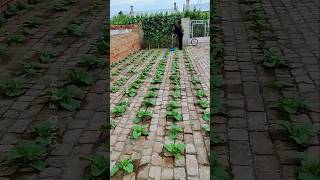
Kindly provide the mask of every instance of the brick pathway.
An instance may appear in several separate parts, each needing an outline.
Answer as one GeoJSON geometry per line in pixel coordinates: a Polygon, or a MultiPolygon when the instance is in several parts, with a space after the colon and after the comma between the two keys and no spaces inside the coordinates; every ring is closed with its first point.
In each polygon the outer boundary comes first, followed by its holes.
{"type": "Polygon", "coordinates": [[[226,143],[213,147],[213,151],[218,153],[223,164],[227,165],[230,172],[231,179],[240,180],[296,180],[301,161],[297,157],[297,152],[302,152],[319,157],[320,153],[319,134],[315,136],[303,146],[298,146],[295,142],[288,140],[288,134],[284,129],[280,129],[273,125],[278,120],[288,120],[295,123],[311,122],[315,127],[319,127],[320,112],[319,85],[320,79],[319,68],[319,1],[313,0],[298,1],[294,0],[287,0],[257,1],[256,6],[264,11],[269,20],[266,30],[259,34],[252,28],[253,20],[248,17],[250,2],[246,0],[221,0],[218,7],[221,12],[220,20],[224,45],[223,66],[223,74],[225,82],[224,93],[225,107],[228,117],[217,116],[213,119],[215,123],[214,131],[219,132],[226,143]],[[295,114],[289,114],[280,111],[276,108],[277,102],[283,97],[303,97],[308,110],[295,114]],[[289,68],[270,70],[266,70],[261,63],[264,58],[262,48],[271,48],[281,56],[288,60],[289,68]],[[273,89],[268,86],[273,80],[284,81],[294,85],[293,87],[285,88],[279,91],[273,89]]]}
{"type": "Polygon", "coordinates": [[[68,69],[78,67],[77,65],[81,57],[85,54],[94,54],[104,63],[108,55],[97,54],[95,45],[98,39],[101,38],[106,26],[105,16],[109,13],[104,9],[109,8],[105,0],[102,4],[94,0],[80,1],[70,5],[68,10],[63,12],[57,12],[51,9],[60,1],[54,0],[52,1],[44,1],[34,5],[34,10],[25,10],[20,14],[9,19],[0,29],[0,44],[5,44],[9,36],[20,32],[24,22],[36,16],[44,18],[45,24],[33,29],[34,35],[26,36],[26,40],[21,44],[9,46],[7,51],[0,59],[0,68],[1,74],[0,79],[11,78],[18,78],[17,72],[22,69],[22,63],[38,61],[39,51],[46,50],[54,54],[53,62],[43,65],[44,69],[30,78],[22,79],[25,90],[24,94],[15,98],[10,98],[0,95],[0,158],[2,162],[6,157],[6,152],[12,148],[21,139],[31,140],[33,128],[37,125],[53,116],[57,117],[58,130],[55,141],[55,145],[50,148],[46,158],[47,168],[38,174],[30,168],[0,167],[0,179],[71,179],[80,180],[88,171],[88,161],[80,161],[80,157],[101,151],[99,146],[106,141],[105,136],[99,129],[106,121],[108,106],[107,102],[108,96],[108,63],[89,71],[95,78],[94,85],[82,87],[81,105],[79,111],[71,112],[61,109],[50,109],[47,94],[52,82],[61,87],[69,83],[64,73],[68,69]],[[62,33],[65,28],[81,16],[83,22],[79,21],[81,31],[83,31],[83,37],[65,37],[62,33]]]}
{"type": "MultiPolygon", "coordinates": [[[[115,128],[111,130],[110,141],[111,139],[111,167],[121,160],[131,158],[135,166],[135,172],[127,175],[119,172],[111,179],[188,179],[209,179],[209,164],[208,160],[209,148],[209,136],[202,131],[201,124],[205,123],[201,118],[200,112],[196,104],[195,94],[192,90],[191,83],[191,77],[185,67],[185,62],[181,51],[179,54],[179,59],[181,82],[181,98],[179,111],[182,112],[183,121],[176,123],[185,130],[177,138],[174,143],[186,143],[186,148],[180,159],[176,159],[169,155],[164,149],[163,145],[172,142],[168,137],[168,130],[169,122],[166,117],[167,107],[168,103],[171,99],[172,92],[169,78],[172,73],[171,68],[174,54],[170,54],[166,62],[165,72],[162,78],[163,80],[157,93],[156,106],[147,109],[152,112],[152,117],[148,124],[149,135],[140,137],[140,139],[135,141],[131,137],[133,123],[131,119],[135,117],[138,111],[142,106],[143,98],[151,85],[151,81],[155,73],[155,68],[161,59],[164,49],[154,66],[148,78],[143,84],[135,97],[125,97],[130,103],[123,117],[113,117],[117,124],[115,128]]],[[[193,48],[188,48],[194,65],[200,73],[199,74],[203,87],[209,88],[208,74],[209,56],[208,47],[197,49],[204,53],[200,56],[194,56],[195,50],[193,48]]],[[[111,94],[111,107],[115,107],[117,103],[121,101],[123,92],[117,95],[111,94]]],[[[130,81],[132,82],[136,80],[138,76],[132,76],[130,81]]],[[[125,90],[130,83],[124,86],[125,90]]],[[[207,88],[205,93],[210,94],[207,88]]]]}

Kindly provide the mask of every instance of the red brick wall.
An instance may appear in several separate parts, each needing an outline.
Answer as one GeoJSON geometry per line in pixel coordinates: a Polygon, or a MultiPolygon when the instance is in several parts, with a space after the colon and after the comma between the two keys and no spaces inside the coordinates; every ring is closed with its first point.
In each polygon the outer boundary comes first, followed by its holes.
{"type": "Polygon", "coordinates": [[[140,38],[141,38],[140,31],[138,25],[134,25],[132,26],[113,26],[112,25],[111,30],[132,29],[132,32],[128,33],[115,35],[111,35],[110,40],[111,40],[110,49],[111,62],[113,62],[121,59],[138,50],[141,49],[141,45],[140,38]]]}

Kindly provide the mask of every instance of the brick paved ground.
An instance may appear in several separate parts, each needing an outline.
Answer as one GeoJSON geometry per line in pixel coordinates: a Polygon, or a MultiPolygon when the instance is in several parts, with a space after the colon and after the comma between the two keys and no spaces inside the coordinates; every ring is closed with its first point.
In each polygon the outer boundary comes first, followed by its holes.
{"type": "Polygon", "coordinates": [[[67,179],[78,180],[87,173],[88,161],[80,161],[80,157],[99,151],[98,146],[106,139],[99,129],[105,123],[108,109],[107,101],[108,77],[108,67],[104,64],[88,72],[95,77],[94,85],[82,87],[81,105],[79,111],[71,112],[61,109],[49,109],[49,99],[46,95],[53,82],[58,88],[66,85],[68,81],[65,75],[66,70],[77,66],[81,56],[87,53],[96,55],[101,61],[106,62],[107,55],[97,54],[95,44],[102,34],[106,27],[106,19],[108,6],[106,1],[98,3],[90,0],[84,1],[79,1],[69,6],[69,10],[62,12],[57,12],[51,9],[60,1],[54,0],[52,1],[44,1],[34,5],[34,10],[25,10],[20,14],[9,19],[0,29],[0,44],[5,44],[9,36],[20,32],[24,22],[38,15],[45,20],[45,24],[33,29],[34,35],[26,36],[26,40],[21,44],[9,46],[7,52],[0,57],[0,68],[1,74],[0,79],[11,78],[18,78],[17,72],[21,71],[22,63],[38,61],[39,51],[46,50],[54,54],[53,62],[42,65],[44,69],[30,78],[23,79],[23,85],[25,89],[25,93],[19,97],[11,98],[0,95],[0,158],[2,162],[6,157],[6,152],[16,144],[18,140],[34,138],[31,132],[35,126],[53,116],[57,117],[58,129],[54,145],[49,151],[45,160],[48,165],[46,169],[39,174],[27,168],[22,168],[0,166],[0,179],[67,179]],[[61,33],[68,25],[79,17],[84,20],[80,25],[83,36],[79,37],[66,37],[61,33]]]}
{"type": "Polygon", "coordinates": [[[301,152],[319,157],[320,153],[319,133],[309,140],[303,147],[288,139],[288,133],[284,130],[272,125],[279,120],[287,120],[299,124],[310,121],[314,126],[319,128],[320,110],[319,87],[320,83],[319,64],[319,1],[313,0],[298,1],[294,0],[285,0],[259,1],[255,5],[264,11],[269,20],[266,30],[258,34],[252,27],[253,20],[249,18],[248,13],[250,2],[245,0],[221,0],[218,7],[221,12],[221,28],[225,51],[223,56],[224,95],[227,117],[218,116],[213,119],[215,123],[214,130],[220,133],[226,142],[221,145],[213,147],[213,151],[219,152],[222,163],[227,164],[232,179],[239,180],[292,180],[297,179],[298,170],[301,166],[297,154],[301,152]],[[307,110],[294,114],[290,114],[280,111],[276,108],[277,102],[283,97],[300,97],[304,99],[307,110]],[[262,48],[271,48],[281,56],[288,60],[288,68],[266,70],[261,63],[264,58],[262,48]],[[278,91],[267,86],[274,80],[283,81],[293,84],[293,87],[285,88],[278,91]]]}
{"type": "MultiPolygon", "coordinates": [[[[115,175],[112,179],[190,179],[209,179],[209,163],[208,159],[209,149],[209,137],[200,127],[205,123],[201,118],[201,113],[196,103],[195,95],[191,85],[191,79],[190,75],[186,69],[182,52],[179,53],[179,59],[181,82],[181,98],[179,111],[182,113],[183,121],[176,123],[185,130],[179,135],[175,143],[186,143],[186,149],[180,159],[176,159],[168,155],[163,146],[171,141],[168,137],[168,129],[169,121],[166,117],[166,108],[168,103],[171,99],[170,95],[172,92],[169,77],[172,72],[171,68],[174,54],[170,54],[166,62],[166,67],[162,82],[157,93],[156,104],[153,108],[148,108],[152,113],[152,118],[148,124],[149,136],[142,137],[138,140],[134,141],[131,137],[133,123],[131,119],[135,117],[139,109],[142,105],[143,97],[148,91],[157,66],[163,56],[164,50],[161,48],[161,52],[156,61],[147,79],[140,88],[135,97],[128,97],[123,94],[123,90],[116,93],[111,93],[111,107],[117,106],[115,105],[124,99],[128,100],[130,104],[123,117],[112,117],[117,125],[111,132],[110,138],[111,142],[111,164],[112,168],[120,160],[132,158],[135,166],[135,172],[127,175],[120,172],[115,175]]],[[[201,84],[207,95],[209,95],[209,82],[208,78],[209,70],[209,52],[208,47],[197,48],[199,49],[188,48],[192,61],[201,80],[201,84]]],[[[130,77],[129,82],[121,88],[125,90],[130,83],[137,79],[139,74],[135,74],[134,76],[130,77]]],[[[145,64],[150,63],[150,57],[145,64]]]]}

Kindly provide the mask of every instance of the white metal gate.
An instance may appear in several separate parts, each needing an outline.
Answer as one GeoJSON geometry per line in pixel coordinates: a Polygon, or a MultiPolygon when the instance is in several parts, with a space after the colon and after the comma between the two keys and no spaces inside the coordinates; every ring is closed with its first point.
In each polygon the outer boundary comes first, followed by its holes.
{"type": "Polygon", "coordinates": [[[210,29],[209,24],[210,24],[209,20],[191,20],[190,23],[190,37],[191,39],[194,38],[209,37],[209,33],[210,29]]]}

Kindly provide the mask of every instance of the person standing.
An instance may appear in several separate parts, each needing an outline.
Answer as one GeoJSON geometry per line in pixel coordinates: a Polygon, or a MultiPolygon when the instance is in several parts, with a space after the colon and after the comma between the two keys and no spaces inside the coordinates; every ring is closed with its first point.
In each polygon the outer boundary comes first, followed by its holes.
{"type": "Polygon", "coordinates": [[[182,50],[182,45],[183,35],[183,31],[180,23],[177,22],[174,27],[173,33],[178,37],[179,45],[179,50],[182,50]]]}

